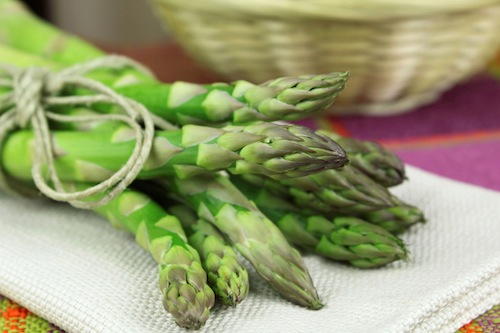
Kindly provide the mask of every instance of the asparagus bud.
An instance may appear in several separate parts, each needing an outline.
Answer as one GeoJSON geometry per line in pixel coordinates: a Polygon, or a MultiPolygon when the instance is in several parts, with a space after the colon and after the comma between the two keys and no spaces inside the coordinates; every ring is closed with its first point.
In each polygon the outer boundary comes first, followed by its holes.
{"type": "Polygon", "coordinates": [[[206,221],[199,219],[192,225],[185,228],[188,234],[189,243],[200,253],[203,265],[208,274],[208,278],[209,284],[223,304],[231,306],[235,306],[246,298],[249,290],[249,283],[247,270],[240,262],[236,253],[231,246],[227,243],[214,226],[206,221]]]}
{"type": "Polygon", "coordinates": [[[362,214],[361,217],[366,220],[372,223],[380,226],[394,234],[400,234],[411,226],[418,223],[425,223],[426,219],[422,210],[417,207],[406,203],[395,197],[393,197],[394,205],[389,207],[383,208],[362,214]]]}
{"type": "Polygon", "coordinates": [[[405,178],[405,168],[404,164],[398,157],[398,156],[378,143],[373,141],[364,141],[348,137],[344,137],[335,133],[326,131],[321,131],[321,133],[329,137],[339,143],[346,152],[349,158],[351,165],[367,175],[375,181],[386,187],[394,186],[403,182],[405,178]]]}

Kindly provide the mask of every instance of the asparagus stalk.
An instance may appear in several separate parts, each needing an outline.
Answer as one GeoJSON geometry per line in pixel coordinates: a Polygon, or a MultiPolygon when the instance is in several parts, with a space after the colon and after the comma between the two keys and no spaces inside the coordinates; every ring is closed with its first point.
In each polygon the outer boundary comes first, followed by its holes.
{"type": "MultiPolygon", "coordinates": [[[[258,120],[265,121],[302,119],[329,107],[344,88],[349,75],[347,72],[336,72],[328,74],[278,78],[258,85],[242,80],[231,83],[216,83],[204,85],[179,81],[171,84],[163,84],[135,70],[128,68],[124,70],[102,70],[86,75],[107,85],[121,94],[135,100],[142,104],[152,112],[167,120],[181,125],[190,123],[199,124],[219,124],[229,123],[240,124],[258,120]]],[[[4,40],[4,44],[0,49],[0,62],[18,66],[37,64],[56,70],[63,68],[63,63],[57,63],[48,56],[42,58],[36,55],[45,54],[36,45],[11,43],[11,45],[20,49],[16,52],[4,45],[9,42],[4,40]]],[[[2,12],[0,8],[0,33],[14,34],[15,30],[2,27],[2,12]]],[[[101,111],[110,112],[109,108],[101,108],[101,111]]]]}
{"type": "Polygon", "coordinates": [[[276,180],[261,176],[248,174],[241,176],[247,181],[251,183],[267,189],[276,195],[292,199],[298,206],[311,209],[318,212],[325,213],[332,212],[336,214],[349,215],[359,215],[365,212],[376,210],[385,207],[389,207],[393,205],[392,195],[382,186],[376,183],[353,167],[349,165],[345,165],[344,167],[333,170],[326,170],[305,176],[287,179],[276,180]]]}
{"type": "Polygon", "coordinates": [[[199,253],[204,267],[208,275],[208,283],[214,291],[217,297],[222,303],[233,307],[245,299],[249,291],[249,284],[248,273],[245,266],[241,263],[233,247],[229,245],[217,229],[210,223],[197,217],[195,212],[189,207],[185,205],[178,205],[167,208],[171,213],[179,218],[188,237],[189,244],[193,246],[199,253]]]}
{"type": "Polygon", "coordinates": [[[386,265],[398,260],[407,260],[408,254],[404,242],[399,238],[383,228],[360,218],[344,216],[327,219],[322,216],[312,216],[306,217],[296,214],[289,213],[277,221],[278,226],[290,242],[307,250],[333,260],[344,262],[359,268],[374,268],[386,265]]]}
{"type": "Polygon", "coordinates": [[[255,202],[259,209],[276,224],[290,242],[308,251],[313,252],[333,260],[345,262],[360,268],[372,268],[381,266],[398,260],[407,258],[407,251],[403,241],[381,227],[358,218],[349,216],[339,216],[329,219],[321,215],[309,214],[302,212],[285,200],[260,187],[252,185],[235,176],[231,178],[233,182],[246,197],[255,202]]]}
{"type": "Polygon", "coordinates": [[[395,205],[377,210],[361,214],[360,217],[369,222],[378,225],[394,234],[400,234],[412,226],[418,223],[425,223],[426,219],[424,214],[421,209],[412,205],[406,203],[394,196],[393,199],[395,205]]]}
{"type": "Polygon", "coordinates": [[[351,165],[367,175],[375,181],[386,187],[394,186],[403,182],[405,178],[405,172],[404,163],[392,152],[376,142],[370,141],[364,141],[348,137],[344,137],[336,133],[328,131],[321,131],[321,133],[329,137],[339,143],[345,150],[349,158],[351,165]]]}
{"type": "MultiPolygon", "coordinates": [[[[159,284],[163,297],[163,305],[179,326],[192,329],[199,329],[207,320],[215,298],[214,293],[207,283],[207,275],[201,264],[199,255],[195,249],[188,244],[187,238],[179,221],[175,216],[169,214],[145,194],[128,189],[106,204],[93,210],[103,216],[111,222],[113,226],[126,230],[134,235],[138,244],[150,253],[158,264],[159,272],[159,284]]],[[[69,185],[79,190],[83,190],[91,185],[74,183],[69,185]]]]}
{"type": "MultiPolygon", "coordinates": [[[[142,179],[174,174],[180,177],[188,177],[196,173],[226,169],[237,174],[244,173],[257,173],[279,178],[314,173],[326,168],[339,167],[347,161],[341,148],[329,139],[316,135],[306,128],[293,125],[278,125],[271,123],[259,123],[246,126],[229,126],[222,128],[213,128],[187,124],[178,130],[156,132],[152,151],[139,176],[142,179]]],[[[120,168],[130,155],[135,145],[133,135],[128,127],[123,126],[110,131],[95,129],[84,132],[72,131],[53,131],[52,137],[55,150],[55,166],[62,181],[102,181],[120,168]]],[[[4,143],[2,155],[3,166],[7,173],[16,178],[23,180],[31,180],[33,132],[27,130],[20,130],[10,135],[4,143]]]]}
{"type": "Polygon", "coordinates": [[[104,52],[89,44],[84,42],[80,38],[62,32],[57,28],[33,15],[29,10],[21,1],[13,0],[2,0],[0,3],[0,43],[10,45],[15,48],[23,50],[31,50],[36,53],[66,64],[71,64],[79,62],[86,61],[102,56],[104,52]]]}
{"type": "Polygon", "coordinates": [[[192,205],[196,209],[198,216],[212,223],[229,239],[232,244],[250,263],[255,268],[257,273],[285,298],[297,304],[313,309],[318,309],[322,307],[313,283],[302,258],[296,249],[292,248],[277,227],[266,217],[230,182],[228,178],[220,174],[202,175],[187,179],[172,178],[166,184],[184,200],[192,205]]]}
{"type": "Polygon", "coordinates": [[[343,89],[348,78],[348,72],[336,72],[328,74],[280,78],[257,85],[243,80],[239,80],[229,84],[223,83],[214,83],[210,85],[203,85],[184,82],[177,82],[170,84],[130,85],[123,87],[116,87],[117,92],[135,100],[146,106],[150,111],[173,123],[182,124],[192,123],[201,124],[216,124],[225,123],[242,124],[254,121],[297,120],[305,118],[325,109],[331,105],[343,89]]]}
{"type": "Polygon", "coordinates": [[[218,298],[224,305],[235,306],[246,298],[250,287],[246,268],[240,262],[237,255],[232,246],[226,243],[222,236],[219,233],[210,223],[199,219],[196,223],[187,229],[189,234],[189,243],[198,250],[202,258],[203,265],[208,274],[209,285],[213,288],[218,298]]]}
{"type": "Polygon", "coordinates": [[[258,175],[246,174],[238,175],[246,182],[264,188],[277,196],[294,202],[296,206],[303,209],[310,210],[316,214],[333,218],[340,215],[357,216],[373,224],[378,225],[392,233],[399,234],[415,224],[425,222],[424,214],[419,208],[404,202],[391,193],[381,185],[375,182],[349,165],[347,165],[340,169],[323,171],[319,173],[306,176],[287,179],[272,179],[258,175]]]}

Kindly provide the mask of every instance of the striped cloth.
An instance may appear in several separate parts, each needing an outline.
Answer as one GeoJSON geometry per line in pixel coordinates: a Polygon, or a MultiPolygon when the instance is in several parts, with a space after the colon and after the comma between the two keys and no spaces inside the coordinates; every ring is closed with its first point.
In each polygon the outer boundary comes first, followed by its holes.
{"type": "Polygon", "coordinates": [[[37,316],[18,304],[0,295],[0,333],[63,333],[65,332],[42,318],[37,316]]]}
{"type": "MultiPolygon", "coordinates": [[[[500,81],[500,53],[486,73],[456,87],[445,94],[438,102],[407,114],[376,118],[372,117],[325,117],[304,122],[307,126],[314,128],[329,128],[348,136],[380,142],[394,151],[407,163],[441,175],[500,191],[500,154],[500,81]]],[[[0,333],[64,333],[61,329],[32,313],[27,309],[0,295],[0,333]]],[[[457,333],[500,333],[500,305],[497,305],[471,322],[464,325],[457,333]]]]}

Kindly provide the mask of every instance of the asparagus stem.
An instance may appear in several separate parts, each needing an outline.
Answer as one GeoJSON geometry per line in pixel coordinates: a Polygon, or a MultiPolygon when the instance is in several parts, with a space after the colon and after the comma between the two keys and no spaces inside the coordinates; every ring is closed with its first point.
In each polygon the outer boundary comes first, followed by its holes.
{"type": "Polygon", "coordinates": [[[199,253],[204,267],[208,275],[208,282],[214,291],[217,297],[222,303],[233,307],[244,300],[248,294],[250,286],[246,268],[240,261],[232,246],[228,244],[224,238],[216,228],[210,223],[197,217],[195,212],[189,207],[185,205],[178,205],[167,209],[180,220],[188,236],[189,244],[193,246],[199,253]]]}
{"type": "Polygon", "coordinates": [[[229,239],[232,244],[252,265],[260,276],[265,280],[285,298],[299,305],[314,309],[318,309],[322,307],[306,267],[298,251],[291,247],[277,227],[267,218],[235,187],[231,183],[227,177],[219,174],[212,175],[202,175],[188,179],[173,178],[166,185],[188,202],[196,209],[199,216],[212,223],[229,239]]]}
{"type": "Polygon", "coordinates": [[[321,133],[329,137],[339,143],[345,149],[350,161],[350,165],[356,168],[377,182],[386,187],[394,186],[403,182],[405,178],[405,167],[403,162],[392,152],[376,142],[370,141],[364,141],[348,137],[344,137],[336,133],[329,131],[321,131],[321,133]]]}
{"type": "Polygon", "coordinates": [[[238,175],[246,182],[264,188],[277,196],[293,201],[297,207],[312,211],[316,214],[327,216],[332,218],[341,215],[356,216],[366,221],[380,226],[393,234],[398,234],[417,223],[425,222],[424,214],[419,208],[404,202],[391,193],[381,185],[375,182],[349,165],[340,169],[323,171],[319,173],[306,176],[287,179],[272,179],[258,175],[246,174],[238,175]]]}
{"type": "Polygon", "coordinates": [[[21,1],[11,0],[1,0],[0,5],[0,43],[10,45],[15,48],[23,50],[30,50],[35,53],[66,64],[71,64],[89,60],[103,55],[103,52],[75,36],[64,33],[52,25],[38,18],[29,11],[27,7],[23,5],[21,1]]]}
{"type": "MultiPolygon", "coordinates": [[[[227,169],[237,174],[244,173],[257,173],[279,178],[314,173],[326,168],[338,167],[346,162],[342,149],[332,141],[316,135],[305,128],[289,125],[278,125],[271,123],[260,123],[246,126],[229,126],[222,128],[213,128],[187,124],[178,130],[156,132],[152,152],[139,175],[141,179],[174,174],[180,177],[188,177],[196,173],[227,169]]],[[[113,172],[119,169],[130,155],[135,144],[132,133],[128,127],[123,126],[111,131],[93,129],[85,132],[69,131],[53,131],[53,145],[56,149],[55,154],[55,165],[61,180],[98,182],[104,180],[113,172]]],[[[2,154],[3,166],[7,173],[16,178],[26,180],[31,179],[33,132],[26,130],[20,130],[10,135],[4,143],[2,154]]]]}
{"type": "MultiPolygon", "coordinates": [[[[207,320],[215,298],[214,293],[207,283],[207,275],[201,264],[199,255],[195,249],[188,244],[187,238],[179,221],[175,216],[169,214],[145,194],[128,189],[108,203],[93,210],[103,216],[111,222],[113,226],[126,230],[134,235],[138,244],[150,253],[158,264],[159,272],[159,284],[163,297],[163,305],[179,326],[192,329],[199,329],[207,320]]],[[[68,186],[80,190],[90,187],[90,185],[74,183],[68,186]]]]}
{"type": "Polygon", "coordinates": [[[359,215],[365,212],[377,210],[384,207],[389,207],[394,205],[393,198],[386,188],[375,182],[348,164],[343,167],[333,170],[326,170],[317,173],[295,178],[277,180],[266,177],[255,175],[242,175],[246,181],[265,188],[269,190],[276,195],[283,196],[292,200],[299,206],[323,213],[332,212],[336,214],[351,215],[359,215]]]}
{"type": "Polygon", "coordinates": [[[369,212],[363,213],[360,217],[369,222],[378,225],[394,234],[400,234],[413,225],[420,223],[425,223],[426,219],[422,210],[417,207],[406,203],[393,195],[393,201],[396,203],[392,206],[369,212]]]}
{"type": "Polygon", "coordinates": [[[132,85],[115,88],[118,92],[143,104],[152,112],[157,114],[169,121],[179,124],[185,124],[189,123],[204,124],[212,123],[217,124],[224,123],[243,124],[253,121],[296,120],[305,118],[330,106],[343,89],[348,78],[348,72],[339,72],[315,76],[311,75],[288,78],[281,78],[258,85],[243,80],[232,82],[231,84],[219,83],[208,85],[203,85],[184,82],[176,82],[170,85],[166,84],[132,85]]]}
{"type": "MultiPolygon", "coordinates": [[[[347,72],[336,72],[328,74],[280,78],[257,85],[242,80],[231,83],[215,83],[204,85],[179,81],[169,84],[160,83],[131,68],[119,70],[99,70],[86,75],[111,87],[118,93],[135,100],[142,104],[152,112],[168,121],[179,124],[214,124],[218,125],[230,123],[241,124],[253,121],[296,120],[308,117],[329,107],[343,89],[349,76],[347,72]]],[[[27,54],[30,50],[15,51],[5,45],[0,47],[0,62],[22,67],[35,64],[44,66],[54,70],[60,70],[64,65],[41,57],[32,49],[33,54],[27,54]]],[[[100,111],[111,112],[110,108],[100,106],[100,111]]],[[[79,91],[68,91],[73,94],[79,91]]]]}
{"type": "Polygon", "coordinates": [[[203,225],[203,221],[198,221],[196,225],[189,229],[189,243],[200,252],[203,259],[203,264],[208,274],[209,285],[214,289],[218,298],[224,305],[235,306],[246,298],[249,288],[248,274],[246,269],[239,261],[237,255],[232,246],[226,244],[222,237],[216,234],[215,230],[210,230],[211,224],[203,225]]]}
{"type": "Polygon", "coordinates": [[[403,241],[381,227],[358,218],[350,216],[339,216],[329,219],[323,216],[314,214],[307,214],[299,210],[281,197],[273,195],[270,191],[246,182],[235,175],[232,180],[235,185],[246,197],[255,202],[259,209],[276,224],[290,242],[308,251],[316,253],[333,260],[346,262],[356,267],[363,268],[372,268],[381,266],[407,257],[407,252],[403,241]]]}

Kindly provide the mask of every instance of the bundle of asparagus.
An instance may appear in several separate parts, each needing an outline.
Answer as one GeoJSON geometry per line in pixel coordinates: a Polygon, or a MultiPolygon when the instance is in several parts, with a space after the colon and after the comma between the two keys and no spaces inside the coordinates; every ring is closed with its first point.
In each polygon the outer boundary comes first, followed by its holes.
{"type": "Polygon", "coordinates": [[[274,123],[278,120],[299,120],[328,108],[342,90],[348,78],[345,72],[278,79],[259,84],[242,81],[201,85],[183,82],[160,83],[140,65],[119,57],[108,58],[103,68],[87,61],[102,61],[104,53],[91,45],[35,17],[16,0],[0,0],[0,63],[7,66],[0,73],[0,108],[2,120],[8,119],[12,125],[0,128],[0,163],[6,186],[42,190],[39,178],[45,178],[49,193],[62,192],[62,199],[43,193],[54,199],[72,202],[75,193],[84,193],[84,201],[98,203],[88,206],[116,226],[133,234],[140,246],[149,251],[158,264],[160,289],[166,309],[179,326],[196,329],[205,324],[215,300],[233,306],[244,300],[249,291],[247,267],[236,254],[236,249],[265,281],[285,298],[306,308],[319,309],[322,305],[301,255],[292,245],[336,261],[362,268],[379,267],[408,257],[405,243],[396,235],[416,223],[425,221],[422,212],[391,194],[387,188],[405,180],[404,164],[391,152],[376,144],[343,137],[331,132],[316,131],[291,123],[274,123]],[[89,190],[110,182],[130,159],[138,169],[135,181],[120,188],[104,187],[102,191],[89,190]],[[147,133],[146,120],[132,113],[133,123],[122,115],[127,103],[147,109],[156,126],[153,133],[147,133]],[[146,142],[143,162],[136,155],[139,139],[146,142]],[[94,93],[93,87],[99,87],[99,92],[113,91],[114,100],[94,93]],[[41,176],[34,177],[33,165],[41,164],[41,176]],[[20,109],[35,102],[33,114],[20,109]],[[44,159],[40,163],[37,149],[45,150],[44,159]],[[22,70],[34,65],[44,70],[22,70]],[[45,123],[49,134],[37,128],[45,123]],[[37,74],[37,87],[30,81],[37,74]],[[55,72],[64,74],[65,84],[55,72]],[[43,108],[47,118],[36,112],[43,108]],[[29,100],[26,104],[26,90],[30,91],[29,100]],[[40,138],[46,144],[39,149],[40,138]]]}

